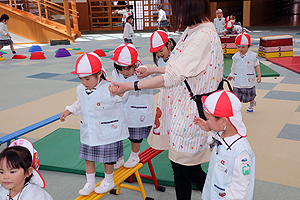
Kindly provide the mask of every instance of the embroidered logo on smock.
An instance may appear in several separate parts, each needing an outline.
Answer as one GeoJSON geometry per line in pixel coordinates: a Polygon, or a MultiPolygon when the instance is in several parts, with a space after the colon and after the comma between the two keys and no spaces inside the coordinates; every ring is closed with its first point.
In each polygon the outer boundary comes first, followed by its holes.
{"type": "Polygon", "coordinates": [[[250,170],[251,168],[249,164],[248,164],[242,168],[242,173],[245,177],[245,175],[249,175],[250,174],[250,170]]]}
{"type": "Polygon", "coordinates": [[[144,122],[144,121],[146,117],[141,115],[140,117],[140,121],[143,122],[144,122]]]}

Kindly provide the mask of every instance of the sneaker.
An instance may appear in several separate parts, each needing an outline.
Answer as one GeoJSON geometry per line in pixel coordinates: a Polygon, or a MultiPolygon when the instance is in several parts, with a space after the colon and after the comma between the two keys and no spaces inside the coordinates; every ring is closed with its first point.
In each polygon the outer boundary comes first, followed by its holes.
{"type": "Polygon", "coordinates": [[[124,158],[125,157],[121,157],[121,159],[120,157],[115,165],[114,163],[114,169],[117,169],[124,165],[124,161],[125,163],[124,158]]]}
{"type": "Polygon", "coordinates": [[[256,100],[253,106],[251,103],[250,106],[247,108],[247,112],[253,112],[255,107],[256,107],[256,100]]]}
{"type": "Polygon", "coordinates": [[[137,165],[135,164],[138,164],[140,160],[139,157],[132,157],[130,156],[128,160],[124,163],[124,167],[127,168],[131,168],[135,166],[137,165]]]}
{"type": "Polygon", "coordinates": [[[103,179],[100,185],[94,189],[95,192],[99,194],[108,192],[109,191],[115,187],[115,185],[114,181],[110,182],[108,182],[103,179]]]}
{"type": "Polygon", "coordinates": [[[96,186],[96,184],[92,184],[88,182],[87,182],[81,190],[79,190],[79,194],[82,195],[88,195],[92,192],[93,192],[96,186]]]}

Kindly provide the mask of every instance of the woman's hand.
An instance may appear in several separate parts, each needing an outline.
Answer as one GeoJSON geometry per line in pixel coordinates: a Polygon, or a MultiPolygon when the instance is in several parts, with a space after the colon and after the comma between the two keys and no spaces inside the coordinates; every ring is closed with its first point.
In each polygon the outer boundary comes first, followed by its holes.
{"type": "Polygon", "coordinates": [[[233,79],[233,77],[232,76],[228,76],[227,79],[229,81],[233,79]]]}
{"type": "Polygon", "coordinates": [[[117,82],[112,82],[112,86],[110,85],[109,84],[109,89],[112,95],[117,95],[122,94],[127,91],[129,90],[133,90],[134,89],[133,87],[133,83],[117,82]]]}
{"type": "Polygon", "coordinates": [[[204,119],[196,117],[195,117],[193,121],[196,125],[200,126],[203,130],[207,132],[211,131],[207,124],[207,123],[204,119]]]}

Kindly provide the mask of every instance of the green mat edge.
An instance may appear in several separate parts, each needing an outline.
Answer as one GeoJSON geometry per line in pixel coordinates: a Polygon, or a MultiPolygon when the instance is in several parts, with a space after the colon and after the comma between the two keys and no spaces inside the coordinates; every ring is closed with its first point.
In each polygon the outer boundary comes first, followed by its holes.
{"type": "MultiPolygon", "coordinates": [[[[260,62],[259,61],[259,66],[262,68],[267,67],[265,68],[269,68],[272,72],[267,74],[267,75],[262,73],[261,76],[264,77],[275,77],[273,76],[279,77],[280,75],[280,74],[266,65],[260,62]]],[[[231,66],[229,68],[229,73],[227,74],[224,73],[228,71],[226,70],[225,69],[225,60],[233,60],[231,59],[224,59],[224,64],[223,77],[226,78],[227,78],[230,72],[231,66]]]]}
{"type": "MultiPolygon", "coordinates": [[[[86,174],[85,170],[80,170],[72,168],[68,168],[60,167],[45,165],[41,163],[40,164],[39,169],[43,170],[60,172],[76,174],[84,175],[86,174]]],[[[159,185],[170,186],[174,187],[174,180],[173,182],[164,180],[157,177],[156,177],[159,185]]],[[[207,173],[209,162],[205,162],[207,163],[202,163],[201,165],[204,171],[207,173]]],[[[153,180],[145,179],[146,178],[141,178],[143,183],[152,183],[153,185],[153,180]]],[[[57,129],[52,132],[52,133],[60,129],[65,129],[77,131],[80,129],[68,128],[57,128],[57,129]]],[[[102,172],[97,172],[97,170],[95,175],[98,177],[104,177],[104,173],[102,172]]],[[[148,164],[146,162],[143,167],[147,168],[147,171],[149,171],[149,176],[150,174],[151,176],[150,171],[148,164]]],[[[192,184],[192,189],[197,190],[197,188],[193,185],[192,184]]],[[[50,137],[50,134],[49,134],[42,138],[45,138],[50,137]]],[[[154,168],[154,173],[155,171],[155,166],[154,168]]],[[[140,173],[140,170],[139,171],[140,173]]]]}

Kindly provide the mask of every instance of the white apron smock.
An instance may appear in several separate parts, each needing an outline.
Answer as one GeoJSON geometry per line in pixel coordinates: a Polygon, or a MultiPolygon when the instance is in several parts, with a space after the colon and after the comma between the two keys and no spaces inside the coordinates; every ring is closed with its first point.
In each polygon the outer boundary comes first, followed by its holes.
{"type": "Polygon", "coordinates": [[[81,143],[91,146],[95,146],[108,144],[112,143],[128,138],[129,136],[123,105],[122,103],[112,103],[111,98],[110,92],[108,88],[109,84],[106,80],[102,80],[95,91],[88,96],[85,91],[86,87],[81,84],[77,87],[77,95],[81,105],[81,114],[80,133],[80,137],[81,143]]]}
{"type": "Polygon", "coordinates": [[[253,196],[255,176],[255,157],[247,138],[237,137],[237,141],[228,144],[228,147],[221,139],[222,145],[218,146],[216,145],[213,149],[211,159],[210,159],[208,171],[203,190],[202,197],[203,200],[213,200],[222,199],[226,200],[231,199],[235,199],[252,200],[253,196]],[[241,170],[235,166],[235,160],[241,152],[245,151],[250,155],[251,163],[251,167],[248,163],[249,161],[245,158],[240,159],[242,160],[241,170]],[[233,171],[239,171],[244,174],[241,176],[250,176],[250,181],[247,186],[243,185],[243,180],[237,179],[233,180],[233,171]],[[237,191],[246,191],[244,195],[239,192],[239,194],[232,194],[232,192],[237,191]],[[229,195],[229,187],[235,188],[230,191],[231,192],[229,195]],[[233,195],[236,198],[232,198],[233,195]],[[234,182],[238,181],[237,183],[234,182]]]}
{"type": "Polygon", "coordinates": [[[232,65],[232,71],[230,75],[233,75],[233,81],[232,83],[233,87],[253,87],[255,84],[256,77],[255,68],[256,57],[256,53],[252,52],[253,51],[249,51],[242,57],[241,57],[239,52],[238,52],[232,57],[234,65],[233,67],[232,65]]]}
{"type": "MultiPolygon", "coordinates": [[[[20,193],[16,195],[13,199],[14,200],[53,200],[53,199],[44,189],[37,185],[29,183],[27,183],[27,184],[20,193]]],[[[9,200],[9,189],[4,188],[1,184],[0,186],[0,200],[9,200]]]]}
{"type": "MultiPolygon", "coordinates": [[[[149,144],[152,148],[161,150],[165,150],[169,149],[169,142],[170,126],[172,115],[172,101],[170,97],[171,93],[172,95],[172,90],[173,86],[165,88],[165,87],[161,88],[159,93],[156,111],[153,130],[152,131],[149,135],[147,140],[149,144]]],[[[157,61],[157,67],[166,67],[167,63],[162,58],[158,58],[157,61]]]]}
{"type": "MultiPolygon", "coordinates": [[[[153,90],[151,89],[143,89],[139,91],[132,91],[134,90],[129,91],[128,99],[123,102],[128,127],[132,128],[143,127],[152,126],[153,124],[153,90]]],[[[133,75],[125,79],[123,75],[116,72],[114,69],[112,73],[113,81],[118,82],[127,82],[132,83],[136,81],[140,81],[136,74],[133,75]]]]}

